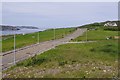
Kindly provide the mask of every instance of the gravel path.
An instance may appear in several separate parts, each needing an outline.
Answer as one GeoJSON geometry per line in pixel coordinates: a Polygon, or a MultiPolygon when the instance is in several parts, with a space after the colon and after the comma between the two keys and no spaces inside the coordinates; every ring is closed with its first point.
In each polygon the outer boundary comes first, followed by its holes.
{"type": "MultiPolygon", "coordinates": [[[[33,56],[37,54],[40,54],[51,49],[56,47],[57,46],[62,44],[66,44],[66,42],[70,41],[72,39],[78,38],[77,37],[82,35],[87,29],[77,29],[76,31],[71,34],[66,36],[66,37],[60,39],[48,41],[42,42],[38,44],[34,44],[30,46],[25,47],[17,49],[15,54],[16,58],[16,62],[18,62],[22,60],[26,59],[33,56]]],[[[4,70],[14,65],[13,61],[14,63],[14,51],[7,51],[9,52],[2,53],[1,57],[2,55],[2,69],[4,70]]]]}

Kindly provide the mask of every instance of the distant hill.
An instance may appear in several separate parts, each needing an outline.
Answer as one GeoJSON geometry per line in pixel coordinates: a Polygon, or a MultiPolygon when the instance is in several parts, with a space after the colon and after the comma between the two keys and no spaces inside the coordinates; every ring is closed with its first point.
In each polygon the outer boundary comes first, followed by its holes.
{"type": "Polygon", "coordinates": [[[103,26],[118,26],[120,24],[118,24],[120,21],[105,21],[107,22],[103,22],[101,23],[105,25],[103,26]]]}
{"type": "Polygon", "coordinates": [[[12,26],[0,25],[0,29],[3,31],[10,30],[16,31],[14,30],[20,30],[20,29],[14,26],[12,26]]]}
{"type": "MultiPolygon", "coordinates": [[[[119,24],[118,24],[120,21],[106,21],[104,22],[99,22],[88,24],[87,24],[79,27],[90,27],[88,28],[93,27],[97,26],[97,27],[101,26],[105,26],[105,24],[109,23],[108,26],[112,26],[110,25],[112,24],[116,24],[117,28],[119,24]]],[[[113,26],[114,26],[115,25],[113,25],[113,26]]]]}
{"type": "Polygon", "coordinates": [[[37,27],[29,26],[17,26],[18,28],[23,29],[21,28],[30,29],[39,29],[37,27]]]}
{"type": "Polygon", "coordinates": [[[9,30],[12,31],[10,30],[14,31],[19,30],[24,28],[27,29],[39,29],[37,27],[29,26],[12,26],[4,25],[0,25],[0,30],[5,31],[9,30]]]}
{"type": "Polygon", "coordinates": [[[81,26],[78,27],[83,28],[94,29],[101,28],[105,30],[119,31],[119,28],[118,28],[120,21],[107,21],[103,22],[99,22],[88,24],[81,26]]]}

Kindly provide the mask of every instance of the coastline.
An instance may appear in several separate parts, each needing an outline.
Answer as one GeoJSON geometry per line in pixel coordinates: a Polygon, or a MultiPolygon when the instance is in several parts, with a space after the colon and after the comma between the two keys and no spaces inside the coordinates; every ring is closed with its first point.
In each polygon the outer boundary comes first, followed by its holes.
{"type": "Polygon", "coordinates": [[[15,34],[28,34],[41,31],[45,31],[44,30],[38,29],[20,29],[22,30],[13,31],[9,30],[5,31],[0,31],[1,35],[0,36],[9,36],[15,34]]]}

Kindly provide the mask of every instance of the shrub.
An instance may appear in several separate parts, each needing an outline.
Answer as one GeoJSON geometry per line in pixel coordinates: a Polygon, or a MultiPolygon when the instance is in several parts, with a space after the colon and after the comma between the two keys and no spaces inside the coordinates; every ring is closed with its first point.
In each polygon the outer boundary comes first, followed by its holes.
{"type": "Polygon", "coordinates": [[[115,26],[114,27],[112,26],[110,27],[109,25],[108,27],[104,27],[104,30],[116,31],[119,31],[119,28],[115,26]]]}
{"type": "Polygon", "coordinates": [[[94,52],[96,50],[93,48],[89,50],[92,52],[94,52]]]}
{"type": "Polygon", "coordinates": [[[67,61],[60,61],[59,64],[59,66],[63,66],[68,63],[67,62],[67,61]]]}
{"type": "Polygon", "coordinates": [[[39,65],[43,63],[45,60],[46,62],[46,59],[41,57],[33,56],[35,57],[32,57],[24,61],[17,64],[17,66],[26,66],[24,67],[30,66],[39,65]]]}

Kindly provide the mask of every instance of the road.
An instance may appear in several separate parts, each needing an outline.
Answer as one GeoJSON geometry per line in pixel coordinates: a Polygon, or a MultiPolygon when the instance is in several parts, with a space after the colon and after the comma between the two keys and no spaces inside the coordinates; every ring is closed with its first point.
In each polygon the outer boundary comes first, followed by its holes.
{"type": "MultiPolygon", "coordinates": [[[[66,44],[66,42],[71,41],[69,40],[74,39],[82,35],[87,29],[79,29],[79,27],[76,31],[71,34],[66,36],[63,38],[55,40],[48,41],[42,42],[38,44],[31,45],[26,47],[20,48],[16,50],[15,55],[16,56],[15,61],[18,62],[24,60],[37,54],[40,54],[51,49],[56,47],[57,46],[62,44],[66,44]]],[[[9,52],[2,53],[1,57],[2,55],[2,69],[4,70],[14,65],[14,51],[7,51],[9,52]]]]}

